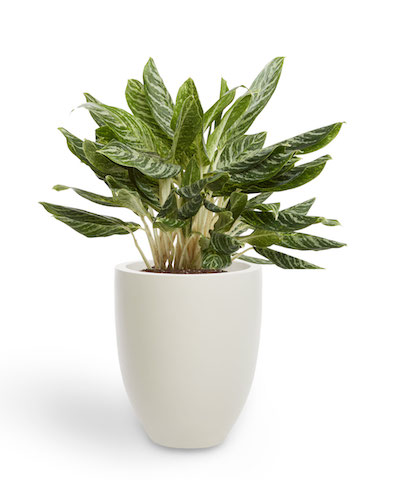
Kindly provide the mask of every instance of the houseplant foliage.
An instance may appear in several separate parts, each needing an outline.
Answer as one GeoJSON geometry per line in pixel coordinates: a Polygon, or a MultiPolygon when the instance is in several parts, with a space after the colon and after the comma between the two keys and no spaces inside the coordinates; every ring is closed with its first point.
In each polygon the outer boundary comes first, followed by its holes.
{"type": "Polygon", "coordinates": [[[136,215],[135,222],[125,222],[113,216],[103,216],[86,211],[43,202],[44,208],[56,218],[87,237],[102,237],[130,233],[147,267],[162,270],[220,270],[230,265],[236,257],[251,263],[272,264],[288,269],[314,269],[319,267],[273,247],[283,247],[289,250],[322,250],[341,247],[343,243],[303,233],[303,229],[313,224],[338,225],[337,221],[307,214],[316,199],[311,199],[282,210],[279,202],[270,199],[272,194],[299,187],[312,180],[321,173],[331,156],[325,155],[308,161],[308,155],[324,147],[335,138],[342,124],[335,123],[265,147],[266,133],[246,134],[258,115],[268,103],[278,83],[284,60],[279,57],[268,63],[249,87],[238,96],[239,87],[230,89],[222,78],[219,98],[206,112],[202,106],[194,83],[191,77],[183,83],[173,101],[152,59],[145,65],[142,82],[129,79],[126,89],[126,98],[130,111],[106,105],[87,93],[84,105],[96,123],[95,141],[80,139],[61,127],[69,149],[109,187],[110,195],[106,196],[63,185],[55,185],[55,191],[71,189],[87,200],[104,206],[128,208],[136,215]],[[147,259],[134,234],[139,228],[146,233],[154,263],[147,259]],[[257,254],[248,255],[251,249],[257,254]]]}

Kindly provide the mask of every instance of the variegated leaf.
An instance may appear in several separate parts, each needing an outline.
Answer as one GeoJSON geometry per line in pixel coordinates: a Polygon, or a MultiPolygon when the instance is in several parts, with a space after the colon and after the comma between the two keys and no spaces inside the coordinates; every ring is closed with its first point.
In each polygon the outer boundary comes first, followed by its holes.
{"type": "Polygon", "coordinates": [[[319,269],[322,267],[319,267],[306,261],[297,258],[268,248],[255,248],[256,252],[265,257],[279,267],[285,269],[319,269]]]}
{"type": "Polygon", "coordinates": [[[130,169],[129,173],[132,181],[140,194],[143,200],[147,203],[153,208],[158,211],[161,207],[159,201],[159,184],[158,180],[152,178],[143,174],[143,173],[136,169],[130,169]]]}
{"type": "Polygon", "coordinates": [[[253,210],[258,210],[266,212],[272,212],[274,216],[275,219],[277,219],[279,215],[279,213],[280,203],[274,203],[264,204],[263,203],[259,204],[251,205],[251,208],[246,208],[248,211],[253,210]]]}
{"type": "Polygon", "coordinates": [[[112,130],[106,125],[97,128],[95,132],[96,140],[96,142],[103,144],[108,144],[111,140],[116,139],[116,137],[112,130]]]}
{"type": "Polygon", "coordinates": [[[284,210],[282,210],[282,212],[289,213],[295,213],[303,215],[307,215],[310,209],[314,203],[315,202],[315,198],[310,198],[312,199],[300,203],[288,208],[284,210]]]}
{"type": "Polygon", "coordinates": [[[44,202],[40,202],[42,206],[58,220],[66,224],[78,232],[88,237],[104,237],[116,234],[125,234],[136,231],[141,226],[131,222],[125,222],[119,219],[113,217],[98,215],[82,210],[51,204],[44,202]]]}
{"type": "Polygon", "coordinates": [[[293,232],[293,231],[305,228],[313,224],[320,223],[327,224],[327,220],[323,217],[310,216],[306,216],[294,213],[287,213],[281,212],[276,220],[274,213],[266,212],[246,211],[242,213],[241,217],[245,223],[256,229],[269,230],[277,232],[293,232]]]}
{"type": "Polygon", "coordinates": [[[189,97],[195,97],[196,101],[200,107],[200,110],[202,110],[197,90],[193,80],[189,77],[181,86],[178,91],[171,121],[171,128],[175,131],[178,120],[180,114],[185,100],[189,97]]]}
{"type": "Polygon", "coordinates": [[[86,165],[90,166],[89,162],[86,157],[83,148],[83,141],[74,135],[64,128],[60,127],[58,130],[63,134],[67,141],[67,145],[70,151],[86,165]]]}
{"type": "Polygon", "coordinates": [[[222,113],[225,108],[234,100],[235,94],[238,87],[230,90],[226,92],[214,103],[210,109],[205,112],[204,117],[204,121],[203,130],[205,131],[211,126],[212,122],[216,120],[222,113]]]}
{"type": "MultiPolygon", "coordinates": [[[[218,162],[217,168],[220,170],[235,173],[243,171],[260,162],[267,157],[256,157],[255,154],[261,150],[264,144],[266,136],[266,132],[262,132],[254,135],[243,136],[227,145],[224,149],[218,162]]],[[[272,148],[267,152],[272,154],[272,148]]]]}
{"type": "Polygon", "coordinates": [[[161,218],[167,217],[170,218],[176,218],[178,210],[176,194],[175,191],[171,191],[171,192],[162,206],[160,212],[158,213],[157,220],[161,218]]]}
{"type": "Polygon", "coordinates": [[[222,232],[226,232],[230,230],[234,222],[235,221],[233,217],[232,212],[228,211],[224,211],[220,213],[218,213],[218,219],[214,226],[214,231],[224,233],[222,232]]]}
{"type": "Polygon", "coordinates": [[[143,173],[153,178],[161,179],[173,177],[180,173],[181,167],[167,162],[158,155],[154,153],[144,152],[137,151],[122,142],[112,141],[101,149],[98,151],[106,156],[115,163],[123,166],[136,168],[143,173]]]}
{"type": "Polygon", "coordinates": [[[346,244],[332,240],[327,239],[317,236],[301,233],[289,233],[282,235],[279,243],[275,243],[283,247],[288,248],[300,250],[324,250],[334,248],[339,248],[345,246],[346,244]]]}
{"type": "Polygon", "coordinates": [[[197,195],[190,198],[186,200],[186,201],[178,211],[177,213],[178,219],[183,220],[189,219],[190,218],[194,216],[198,211],[202,205],[203,201],[203,199],[201,195],[197,195]]]}
{"type": "Polygon", "coordinates": [[[220,207],[216,205],[210,201],[206,199],[204,199],[203,202],[204,206],[206,209],[215,213],[220,213],[226,211],[226,208],[220,207]]]}
{"type": "Polygon", "coordinates": [[[211,191],[215,190],[219,190],[224,184],[228,180],[229,176],[227,173],[217,172],[219,173],[213,173],[206,177],[199,180],[194,183],[187,185],[183,187],[178,190],[178,194],[186,198],[191,198],[200,194],[203,189],[207,187],[211,191]]]}
{"type": "Polygon", "coordinates": [[[109,197],[97,194],[80,189],[63,185],[56,185],[52,188],[57,191],[63,191],[68,189],[72,190],[80,196],[99,205],[115,207],[119,206],[115,204],[112,197],[109,197]]]}
{"type": "Polygon", "coordinates": [[[212,231],[211,234],[211,246],[216,252],[224,254],[230,255],[235,252],[240,248],[242,244],[238,240],[231,236],[223,233],[212,231]]]}
{"type": "Polygon", "coordinates": [[[299,151],[304,154],[310,153],[320,149],[327,145],[336,137],[340,130],[342,123],[337,123],[322,127],[285,140],[274,145],[284,145],[287,150],[292,150],[299,151]]]}
{"type": "Polygon", "coordinates": [[[264,192],[257,195],[248,200],[248,205],[247,203],[248,210],[256,205],[262,204],[265,200],[267,200],[272,194],[272,192],[264,192]]]}
{"type": "Polygon", "coordinates": [[[161,218],[157,217],[157,218],[153,225],[153,228],[157,228],[165,232],[168,232],[185,227],[187,223],[187,221],[176,219],[164,217],[161,218]]]}
{"type": "Polygon", "coordinates": [[[284,173],[280,174],[269,180],[257,183],[246,185],[242,187],[242,190],[247,193],[253,193],[265,191],[269,191],[273,192],[286,190],[299,187],[309,182],[315,178],[321,173],[330,157],[328,154],[311,162],[306,163],[290,169],[290,170],[284,173]]]}
{"type": "Polygon", "coordinates": [[[274,263],[266,259],[244,255],[239,256],[240,260],[247,261],[245,262],[256,264],[272,264],[274,263]]]}
{"type": "MultiPolygon", "coordinates": [[[[219,98],[221,99],[229,90],[228,84],[224,78],[221,78],[220,89],[220,94],[219,98]]],[[[222,114],[223,113],[221,110],[221,112],[217,114],[214,120],[214,125],[216,128],[219,124],[221,120],[222,114]]]]}
{"type": "Polygon", "coordinates": [[[200,180],[201,175],[200,168],[195,158],[193,156],[192,158],[187,165],[183,173],[182,174],[182,179],[181,183],[182,187],[184,187],[195,183],[200,180]]]}
{"type": "Polygon", "coordinates": [[[173,113],[173,104],[172,99],[157,69],[153,59],[151,57],[144,68],[143,76],[145,92],[150,109],[154,118],[163,131],[171,138],[173,137],[173,132],[170,126],[173,113]]]}
{"type": "Polygon", "coordinates": [[[239,137],[245,133],[253,123],[255,119],[268,103],[274,92],[278,83],[280,77],[284,59],[283,57],[277,57],[267,64],[259,74],[250,87],[249,92],[252,93],[252,99],[246,112],[243,117],[239,118],[233,126],[229,129],[228,135],[232,138],[239,137]]]}
{"type": "Polygon", "coordinates": [[[218,147],[222,149],[225,144],[227,139],[224,136],[226,132],[235,121],[241,117],[247,109],[253,95],[246,93],[246,94],[237,99],[231,107],[225,114],[222,119],[220,124],[215,129],[208,139],[207,142],[207,152],[210,159],[214,158],[213,157],[218,147]]]}
{"type": "Polygon", "coordinates": [[[228,208],[232,213],[234,219],[236,220],[244,210],[246,208],[247,200],[247,195],[243,193],[239,192],[232,192],[230,196],[229,205],[228,203],[228,208]]]}
{"type": "Polygon", "coordinates": [[[105,156],[98,152],[100,148],[101,150],[102,145],[88,140],[84,140],[83,145],[83,150],[89,163],[96,171],[101,172],[103,176],[107,175],[111,175],[121,181],[125,183],[130,183],[129,174],[128,169],[118,165],[110,160],[105,156]]]}
{"type": "Polygon", "coordinates": [[[280,244],[281,239],[281,235],[280,233],[263,230],[256,230],[249,235],[240,237],[236,237],[236,239],[243,243],[244,242],[257,247],[267,247],[276,244],[280,244]]]}
{"type": "Polygon", "coordinates": [[[183,104],[178,118],[172,146],[172,156],[178,155],[190,146],[193,142],[196,136],[201,132],[203,119],[203,113],[200,105],[198,101],[194,96],[191,96],[186,98],[183,104]]]}
{"type": "Polygon", "coordinates": [[[229,266],[232,262],[231,255],[216,252],[210,248],[203,252],[202,257],[202,267],[205,269],[220,270],[229,266]]]}

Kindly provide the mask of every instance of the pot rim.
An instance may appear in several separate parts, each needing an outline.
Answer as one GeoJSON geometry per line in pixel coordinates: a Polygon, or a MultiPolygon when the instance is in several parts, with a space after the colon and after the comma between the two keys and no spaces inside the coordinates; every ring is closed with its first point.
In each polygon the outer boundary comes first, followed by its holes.
{"type": "MultiPolygon", "coordinates": [[[[186,278],[209,278],[210,276],[220,278],[222,277],[217,273],[187,274],[148,272],[142,271],[140,270],[146,267],[143,261],[128,261],[117,264],[114,270],[134,275],[150,275],[153,277],[164,277],[169,278],[173,277],[186,278]]],[[[227,268],[226,272],[221,272],[223,277],[227,276],[248,274],[252,272],[261,270],[261,265],[249,263],[238,259],[233,262],[231,266],[227,268]],[[234,267],[240,267],[237,269],[234,267]]]]}

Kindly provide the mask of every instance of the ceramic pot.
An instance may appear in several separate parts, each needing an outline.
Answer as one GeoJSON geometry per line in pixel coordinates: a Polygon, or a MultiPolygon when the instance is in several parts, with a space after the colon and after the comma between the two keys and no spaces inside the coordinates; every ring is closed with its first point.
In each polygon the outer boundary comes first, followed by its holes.
{"type": "Polygon", "coordinates": [[[214,446],[223,442],[242,410],[251,386],[255,369],[259,340],[261,312],[261,266],[236,261],[223,273],[181,275],[143,272],[144,264],[140,262],[128,262],[116,266],[115,286],[117,339],[120,364],[123,380],[130,400],[148,436],[157,444],[177,448],[201,448],[214,446]]]}

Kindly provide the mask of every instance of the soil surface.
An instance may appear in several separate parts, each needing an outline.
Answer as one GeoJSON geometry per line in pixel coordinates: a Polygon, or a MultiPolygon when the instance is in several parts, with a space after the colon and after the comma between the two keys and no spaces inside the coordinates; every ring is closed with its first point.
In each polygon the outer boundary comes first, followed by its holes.
{"type": "Polygon", "coordinates": [[[141,271],[146,272],[153,273],[174,274],[181,274],[185,275],[190,274],[204,274],[217,273],[221,273],[225,272],[224,270],[202,269],[188,269],[178,270],[174,269],[168,270],[164,270],[153,268],[147,268],[149,269],[144,269],[141,271]]]}

